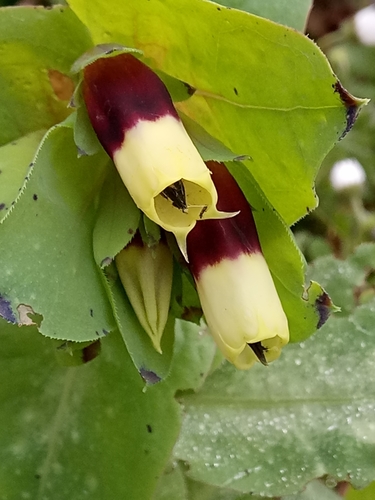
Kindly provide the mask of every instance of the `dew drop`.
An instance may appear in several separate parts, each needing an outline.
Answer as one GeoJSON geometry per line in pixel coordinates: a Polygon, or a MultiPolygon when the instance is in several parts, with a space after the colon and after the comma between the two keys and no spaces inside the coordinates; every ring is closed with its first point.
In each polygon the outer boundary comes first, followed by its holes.
{"type": "Polygon", "coordinates": [[[325,483],[328,488],[335,488],[337,485],[337,481],[334,477],[330,476],[329,475],[326,479],[325,483]]]}

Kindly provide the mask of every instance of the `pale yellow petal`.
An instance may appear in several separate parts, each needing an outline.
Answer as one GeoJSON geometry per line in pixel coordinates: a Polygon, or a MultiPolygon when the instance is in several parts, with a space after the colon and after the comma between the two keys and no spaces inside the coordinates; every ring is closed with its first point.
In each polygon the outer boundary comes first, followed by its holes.
{"type": "Polygon", "coordinates": [[[279,356],[281,347],[289,341],[288,323],[266,262],[261,253],[240,254],[236,259],[224,259],[216,265],[208,266],[201,271],[197,283],[197,288],[207,323],[211,332],[223,354],[234,364],[240,368],[248,368],[257,359],[252,350],[247,344],[259,342],[267,349],[266,358],[269,362],[279,356]]]}
{"type": "Polygon", "coordinates": [[[122,146],[113,155],[114,162],[125,185],[138,207],[152,220],[168,231],[173,232],[182,251],[186,257],[186,237],[198,220],[210,218],[227,218],[235,214],[221,212],[216,209],[217,199],[217,193],[209,171],[185,130],[181,122],[171,115],[166,115],[154,121],[147,121],[141,120],[131,129],[127,131],[122,146]],[[171,199],[162,194],[164,190],[179,181],[183,182],[186,205],[186,209],[174,205],[171,199]]]}

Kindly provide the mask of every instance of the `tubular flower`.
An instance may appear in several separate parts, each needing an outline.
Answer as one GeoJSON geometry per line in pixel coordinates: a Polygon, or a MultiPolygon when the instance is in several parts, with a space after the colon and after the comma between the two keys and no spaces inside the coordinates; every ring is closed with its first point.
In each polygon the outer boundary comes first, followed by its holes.
{"type": "Polygon", "coordinates": [[[289,340],[288,324],[277,293],[268,267],[262,253],[251,208],[236,182],[222,163],[208,162],[219,197],[218,208],[222,210],[241,211],[231,219],[199,221],[187,237],[187,250],[190,268],[195,280],[203,311],[209,328],[218,346],[226,358],[238,368],[247,369],[257,361],[266,364],[279,356],[282,348],[289,340]]]}
{"type": "Polygon", "coordinates": [[[186,236],[195,225],[197,220],[230,217],[234,214],[221,213],[216,209],[217,195],[210,173],[184,128],[174,107],[170,96],[164,84],[151,69],[128,52],[114,57],[102,58],[85,67],[83,83],[83,96],[91,123],[101,144],[113,160],[123,181],[138,207],[151,219],[166,230],[173,232],[182,251],[186,257],[186,236]]]}
{"type": "Polygon", "coordinates": [[[115,260],[121,281],[131,304],[142,326],[149,336],[156,350],[161,353],[160,341],[168,318],[172,285],[173,263],[172,255],[166,243],[162,239],[157,245],[150,247],[144,244],[138,231],[132,241],[116,256],[115,260]]]}

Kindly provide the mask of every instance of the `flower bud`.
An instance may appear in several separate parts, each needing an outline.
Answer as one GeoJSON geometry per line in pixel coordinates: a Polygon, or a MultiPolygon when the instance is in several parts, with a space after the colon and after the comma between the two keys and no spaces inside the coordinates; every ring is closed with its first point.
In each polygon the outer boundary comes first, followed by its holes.
{"type": "Polygon", "coordinates": [[[186,257],[186,237],[199,219],[230,217],[234,214],[225,214],[216,209],[217,195],[210,173],[184,128],[174,107],[170,96],[163,82],[150,68],[129,53],[124,53],[118,56],[98,59],[84,68],[83,96],[91,123],[101,144],[113,160],[125,185],[137,205],[148,217],[166,230],[174,233],[181,250],[186,257]]]}
{"type": "Polygon", "coordinates": [[[138,231],[135,236],[129,244],[116,256],[115,261],[121,281],[131,304],[142,326],[149,336],[156,350],[161,353],[160,341],[168,318],[172,285],[173,261],[172,255],[166,243],[161,239],[158,244],[151,247],[144,244],[138,231]]]}
{"type": "Polygon", "coordinates": [[[266,262],[263,256],[251,208],[236,182],[222,163],[208,162],[219,197],[218,209],[228,211],[241,211],[231,219],[199,221],[187,237],[187,250],[190,268],[195,280],[203,311],[209,328],[218,346],[226,358],[238,368],[247,369],[257,361],[266,364],[279,356],[282,348],[289,340],[288,323],[266,262]]]}

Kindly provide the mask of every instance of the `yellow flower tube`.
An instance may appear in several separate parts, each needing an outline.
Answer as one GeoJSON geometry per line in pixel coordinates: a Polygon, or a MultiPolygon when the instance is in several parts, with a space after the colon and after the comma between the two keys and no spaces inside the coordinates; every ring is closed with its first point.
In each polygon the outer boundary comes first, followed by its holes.
{"type": "Polygon", "coordinates": [[[281,349],[289,340],[288,324],[270,272],[262,252],[250,206],[234,179],[223,164],[208,162],[219,197],[218,208],[230,211],[241,211],[231,219],[199,221],[187,237],[187,250],[190,269],[194,277],[205,318],[211,333],[224,356],[238,368],[243,369],[250,368],[257,360],[265,365],[277,358],[281,354],[281,349]]]}

